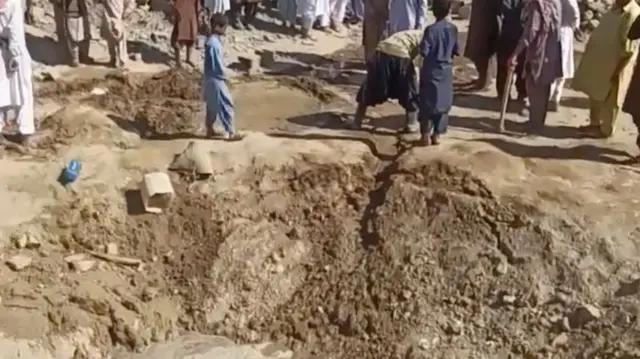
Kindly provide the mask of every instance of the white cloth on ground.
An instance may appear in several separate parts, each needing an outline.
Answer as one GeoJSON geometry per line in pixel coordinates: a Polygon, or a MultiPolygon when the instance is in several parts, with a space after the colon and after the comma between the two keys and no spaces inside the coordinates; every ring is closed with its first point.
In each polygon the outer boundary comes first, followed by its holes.
{"type": "Polygon", "coordinates": [[[17,112],[16,119],[21,134],[28,135],[35,133],[34,108],[31,58],[26,44],[24,18],[21,0],[8,0],[0,10],[0,90],[0,127],[0,132],[9,119],[8,112],[17,112]],[[16,60],[18,64],[17,70],[12,73],[8,67],[11,60],[16,60]]]}

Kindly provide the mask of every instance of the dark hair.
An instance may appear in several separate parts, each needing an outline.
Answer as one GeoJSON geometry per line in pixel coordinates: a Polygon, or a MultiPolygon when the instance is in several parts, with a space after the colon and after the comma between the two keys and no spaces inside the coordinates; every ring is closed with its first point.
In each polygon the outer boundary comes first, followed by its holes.
{"type": "Polygon", "coordinates": [[[209,20],[211,28],[224,27],[228,25],[228,19],[226,15],[219,13],[214,13],[210,18],[209,20]]]}
{"type": "Polygon", "coordinates": [[[433,0],[432,7],[432,11],[436,18],[438,19],[442,19],[449,15],[451,7],[451,0],[433,0]]]}

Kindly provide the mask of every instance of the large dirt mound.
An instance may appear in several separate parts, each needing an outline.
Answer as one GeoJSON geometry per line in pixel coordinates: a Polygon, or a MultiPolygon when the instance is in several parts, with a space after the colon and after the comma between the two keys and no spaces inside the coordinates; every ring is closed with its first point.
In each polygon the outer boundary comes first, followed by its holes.
{"type": "Polygon", "coordinates": [[[129,121],[143,138],[160,138],[170,136],[186,136],[195,134],[200,126],[195,116],[203,109],[202,96],[201,76],[199,73],[176,70],[171,70],[155,75],[150,78],[138,77],[131,75],[122,75],[115,78],[109,83],[106,94],[92,97],[91,102],[101,108],[111,112],[121,117],[122,121],[129,121]]]}
{"type": "Polygon", "coordinates": [[[64,107],[60,110],[42,120],[40,124],[40,130],[42,133],[41,139],[38,143],[38,147],[42,149],[56,149],[63,145],[82,144],[88,145],[93,144],[100,144],[113,145],[122,148],[127,148],[132,146],[139,141],[136,134],[131,133],[131,128],[122,128],[120,123],[117,118],[113,118],[93,108],[83,105],[73,104],[64,107]]]}
{"type": "Polygon", "coordinates": [[[169,339],[186,330],[226,336],[240,342],[278,341],[293,349],[299,357],[340,358],[421,358],[518,357],[635,358],[638,284],[629,283],[624,291],[592,290],[593,285],[601,287],[624,264],[615,257],[606,239],[566,219],[551,218],[524,203],[499,198],[487,184],[469,172],[436,159],[410,168],[398,161],[376,176],[377,163],[327,164],[310,158],[281,167],[253,168],[234,180],[234,189],[212,191],[210,182],[185,183],[176,177],[177,202],[165,215],[117,215],[113,203],[80,200],[58,212],[48,229],[71,252],[99,251],[113,241],[124,255],[144,260],[144,269],[124,271],[117,287],[92,288],[88,283],[72,285],[68,300],[47,304],[52,328],[64,332],[74,325],[93,322],[101,343],[138,349],[151,342],[169,339]],[[599,278],[585,272],[579,253],[591,256],[601,272],[599,278]]]}

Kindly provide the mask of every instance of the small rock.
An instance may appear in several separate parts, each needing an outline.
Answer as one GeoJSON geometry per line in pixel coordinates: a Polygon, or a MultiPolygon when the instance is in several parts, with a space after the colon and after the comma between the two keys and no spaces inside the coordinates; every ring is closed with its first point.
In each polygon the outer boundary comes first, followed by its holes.
{"type": "Polygon", "coordinates": [[[39,238],[31,234],[27,234],[26,237],[26,248],[31,249],[36,249],[40,248],[41,244],[41,242],[39,238]]]}
{"type": "Polygon", "coordinates": [[[516,296],[510,295],[503,295],[501,299],[504,304],[513,304],[517,300],[516,296]]]}
{"type": "Polygon", "coordinates": [[[569,323],[571,328],[577,328],[581,327],[594,320],[601,318],[601,313],[599,309],[589,304],[586,304],[579,307],[571,313],[569,319],[569,323]]]}
{"type": "Polygon", "coordinates": [[[300,233],[297,227],[292,227],[290,231],[286,234],[289,239],[299,239],[301,238],[300,233]]]}
{"type": "Polygon", "coordinates": [[[276,41],[271,37],[273,36],[266,34],[268,35],[264,35],[263,40],[264,38],[264,41],[268,42],[272,42],[276,41]]]}
{"type": "Polygon", "coordinates": [[[77,260],[79,261],[74,261],[70,263],[70,267],[77,272],[85,272],[90,270],[95,266],[96,262],[92,260],[77,260]]]}
{"type": "Polygon", "coordinates": [[[151,287],[146,287],[143,292],[142,295],[142,300],[146,302],[148,302],[152,300],[158,296],[159,291],[157,288],[151,287]]]}
{"type": "Polygon", "coordinates": [[[111,255],[118,255],[119,252],[117,244],[112,242],[113,243],[107,243],[109,244],[105,245],[105,253],[111,255]]]}
{"type": "Polygon", "coordinates": [[[615,293],[615,296],[618,297],[635,295],[639,293],[640,293],[640,279],[636,279],[629,282],[622,282],[619,288],[615,293]]]}
{"type": "Polygon", "coordinates": [[[508,263],[504,262],[506,261],[501,261],[495,266],[494,271],[495,275],[503,275],[507,273],[508,269],[508,263]]]}
{"type": "Polygon", "coordinates": [[[41,81],[46,82],[54,82],[60,79],[60,77],[58,74],[50,72],[43,71],[40,75],[41,81]]]}
{"type": "Polygon", "coordinates": [[[283,273],[285,270],[285,266],[281,264],[277,264],[274,269],[274,272],[277,273],[283,273]]]}
{"type": "Polygon", "coordinates": [[[27,243],[27,236],[23,234],[21,235],[13,235],[11,238],[12,242],[15,246],[18,249],[22,249],[26,247],[27,243]]]}
{"type": "Polygon", "coordinates": [[[143,59],[142,54],[138,52],[139,53],[133,53],[130,55],[130,59],[134,61],[141,62],[143,59]]]}
{"type": "Polygon", "coordinates": [[[22,270],[31,265],[32,261],[32,258],[27,256],[21,255],[18,255],[11,257],[6,263],[9,268],[15,271],[19,271],[22,270]]]}
{"type": "Polygon", "coordinates": [[[98,87],[91,89],[91,94],[97,96],[101,96],[106,94],[107,92],[107,90],[103,88],[98,87]]]}
{"type": "Polygon", "coordinates": [[[564,346],[568,343],[569,337],[567,333],[562,333],[559,335],[553,340],[551,345],[554,347],[559,347],[564,346]]]}
{"type": "Polygon", "coordinates": [[[72,254],[74,255],[70,255],[64,258],[64,261],[69,264],[73,262],[80,261],[85,259],[85,255],[83,254],[72,254]]]}
{"type": "Polygon", "coordinates": [[[446,328],[445,329],[445,333],[451,335],[461,335],[463,331],[463,325],[461,321],[457,320],[450,320],[447,324],[446,328]]]}

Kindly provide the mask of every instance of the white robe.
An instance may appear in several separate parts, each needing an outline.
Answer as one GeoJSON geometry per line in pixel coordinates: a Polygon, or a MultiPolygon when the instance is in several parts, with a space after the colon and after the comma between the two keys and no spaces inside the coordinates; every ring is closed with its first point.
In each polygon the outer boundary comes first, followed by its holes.
{"type": "Polygon", "coordinates": [[[297,10],[297,16],[313,21],[317,18],[326,14],[330,14],[330,4],[329,0],[296,0],[297,10]]]}
{"type": "Polygon", "coordinates": [[[574,30],[580,25],[580,11],[578,5],[577,0],[562,0],[562,13],[561,20],[560,35],[563,76],[564,79],[572,79],[575,71],[574,52],[574,30]]]}
{"type": "Polygon", "coordinates": [[[321,16],[321,26],[326,27],[331,25],[332,20],[335,25],[341,25],[345,17],[347,4],[349,3],[349,0],[329,0],[329,11],[321,16]]]}
{"type": "Polygon", "coordinates": [[[16,119],[21,134],[28,135],[35,133],[34,110],[31,58],[26,45],[24,18],[24,14],[22,9],[21,0],[8,0],[0,10],[0,56],[0,132],[9,119],[9,112],[17,113],[16,119]],[[18,69],[14,72],[9,72],[8,65],[12,58],[18,61],[18,69]]]}
{"type": "Polygon", "coordinates": [[[209,9],[210,13],[212,14],[217,13],[224,14],[228,11],[230,10],[230,0],[205,0],[204,3],[204,7],[208,9],[209,9]]]}
{"type": "Polygon", "coordinates": [[[551,86],[550,100],[558,105],[562,96],[566,79],[572,79],[575,71],[574,48],[574,30],[580,25],[580,12],[578,6],[577,0],[561,0],[561,13],[560,36],[561,49],[562,67],[563,76],[555,80],[551,86]]]}

